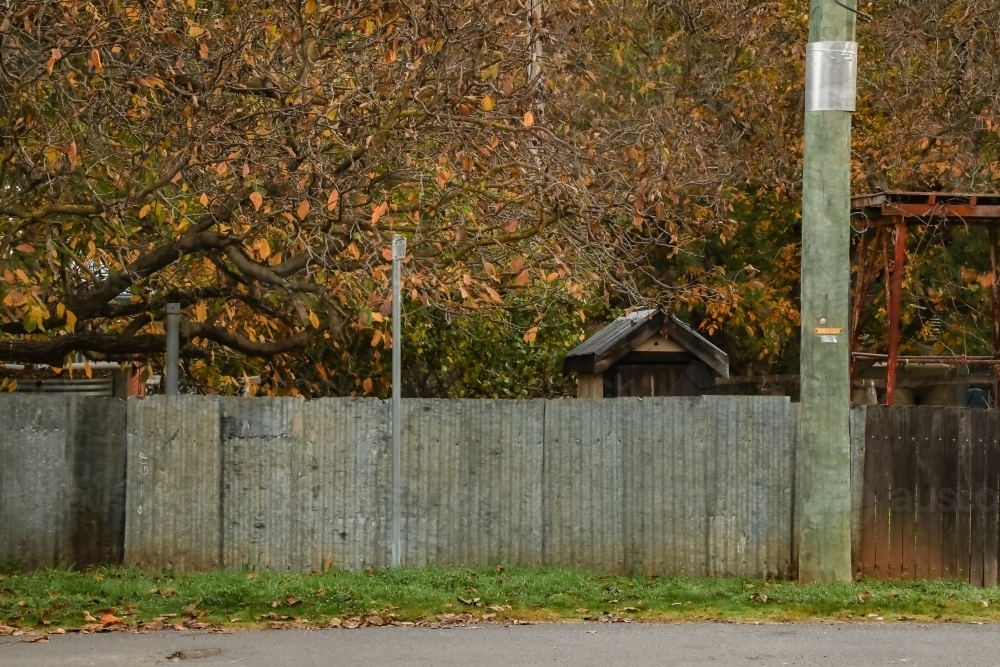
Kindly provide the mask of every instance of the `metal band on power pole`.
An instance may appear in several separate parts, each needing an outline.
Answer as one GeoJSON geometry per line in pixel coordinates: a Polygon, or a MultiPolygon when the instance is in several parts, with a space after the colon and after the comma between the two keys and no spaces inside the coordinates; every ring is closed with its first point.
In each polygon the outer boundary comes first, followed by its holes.
{"type": "Polygon", "coordinates": [[[406,238],[394,234],[392,241],[392,399],[391,403],[393,472],[392,479],[393,498],[392,509],[392,567],[399,567],[401,563],[401,417],[401,263],[406,255],[406,238]]]}
{"type": "Polygon", "coordinates": [[[180,303],[167,303],[166,308],[166,351],[165,376],[165,394],[170,395],[177,395],[179,391],[179,335],[180,303]]]}
{"type": "Polygon", "coordinates": [[[828,41],[807,43],[806,60],[806,83],[805,108],[806,112],[819,111],[856,111],[857,68],[858,46],[856,42],[842,41],[828,41]]]}

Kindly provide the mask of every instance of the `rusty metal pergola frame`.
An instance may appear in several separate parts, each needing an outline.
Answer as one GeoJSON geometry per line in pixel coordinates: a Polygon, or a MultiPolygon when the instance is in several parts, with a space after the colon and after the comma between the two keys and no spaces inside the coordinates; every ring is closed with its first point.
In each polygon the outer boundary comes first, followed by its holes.
{"type": "Polygon", "coordinates": [[[1000,223],[1000,195],[933,192],[892,192],[852,197],[851,215],[853,224],[863,223],[858,244],[858,260],[851,316],[850,331],[851,376],[853,380],[860,364],[885,361],[887,365],[886,404],[894,405],[899,364],[989,365],[994,367],[994,397],[997,397],[997,379],[1000,374],[1000,268],[998,264],[997,228],[1000,223]],[[994,356],[899,356],[901,300],[907,230],[910,225],[938,224],[967,226],[980,225],[988,228],[990,261],[993,276],[992,299],[994,356]],[[859,329],[866,310],[866,300],[860,296],[867,294],[878,268],[877,264],[880,257],[885,277],[889,335],[888,355],[858,352],[859,329]],[[891,234],[893,249],[891,258],[888,250],[891,234]],[[881,241],[882,253],[877,252],[881,241]],[[868,252],[874,245],[875,253],[868,252]]]}

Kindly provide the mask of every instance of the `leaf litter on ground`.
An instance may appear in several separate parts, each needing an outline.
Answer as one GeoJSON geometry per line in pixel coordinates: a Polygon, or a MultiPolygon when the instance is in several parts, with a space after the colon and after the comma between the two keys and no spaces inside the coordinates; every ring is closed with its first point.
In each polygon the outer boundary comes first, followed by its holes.
{"type": "Polygon", "coordinates": [[[1000,614],[992,602],[1000,598],[1000,590],[947,581],[902,582],[866,580],[851,584],[801,585],[793,582],[739,578],[700,578],[610,575],[563,568],[501,566],[485,568],[443,567],[356,572],[334,570],[311,574],[236,571],[184,574],[123,568],[100,568],[83,573],[56,569],[6,575],[0,582],[0,635],[45,635],[61,631],[87,633],[120,631],[197,630],[228,631],[233,628],[331,628],[350,629],[408,626],[455,628],[484,623],[520,624],[570,620],[608,623],[674,621],[774,622],[822,619],[859,622],[922,621],[997,622],[1000,614]]]}

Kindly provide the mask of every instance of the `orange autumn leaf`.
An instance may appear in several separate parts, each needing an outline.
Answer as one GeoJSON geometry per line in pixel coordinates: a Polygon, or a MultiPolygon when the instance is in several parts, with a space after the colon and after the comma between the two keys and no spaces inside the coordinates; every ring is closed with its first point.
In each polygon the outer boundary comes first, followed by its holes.
{"type": "Polygon", "coordinates": [[[47,74],[51,75],[53,71],[55,65],[62,57],[61,49],[56,48],[52,48],[49,60],[47,61],[46,68],[47,74]]]}

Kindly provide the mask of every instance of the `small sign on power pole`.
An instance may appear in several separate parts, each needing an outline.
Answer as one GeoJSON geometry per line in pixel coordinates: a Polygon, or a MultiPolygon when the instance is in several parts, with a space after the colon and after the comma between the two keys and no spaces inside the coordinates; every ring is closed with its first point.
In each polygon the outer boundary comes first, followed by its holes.
{"type": "Polygon", "coordinates": [[[393,472],[392,476],[393,490],[392,521],[392,567],[399,567],[401,562],[401,430],[401,264],[406,255],[406,238],[394,234],[392,241],[392,398],[391,404],[393,472]]]}

